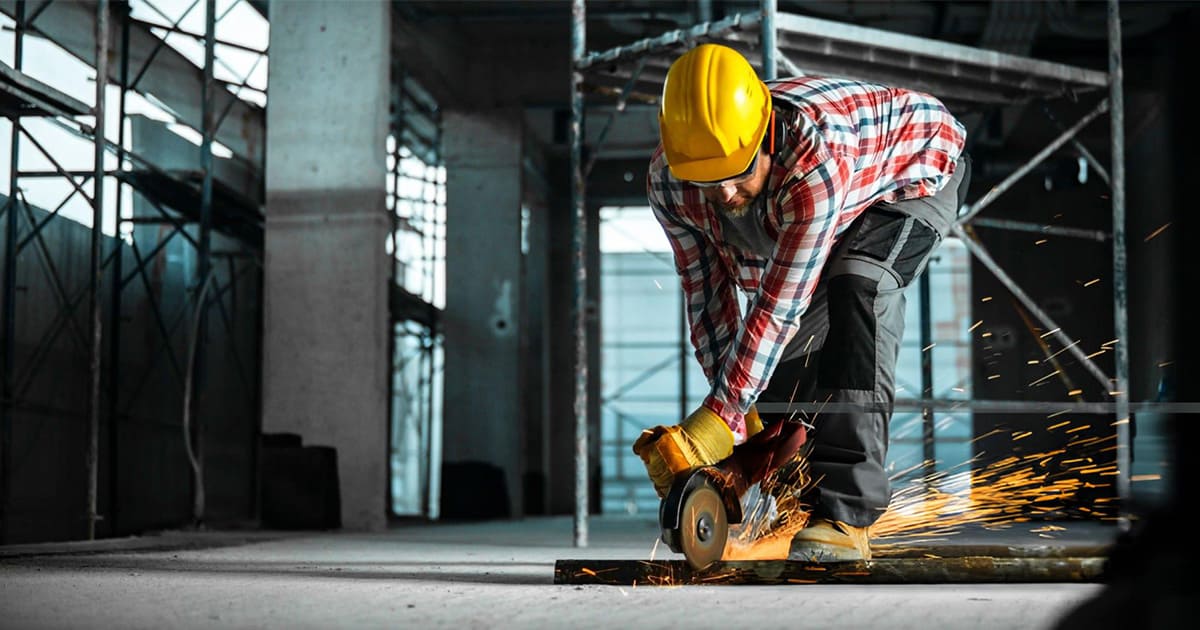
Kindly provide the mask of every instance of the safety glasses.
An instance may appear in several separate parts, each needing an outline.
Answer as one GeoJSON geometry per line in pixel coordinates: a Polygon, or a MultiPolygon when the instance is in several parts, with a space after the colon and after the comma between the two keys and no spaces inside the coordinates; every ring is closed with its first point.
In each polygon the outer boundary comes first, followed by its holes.
{"type": "Polygon", "coordinates": [[[715,188],[730,185],[737,185],[752,179],[756,171],[757,162],[759,158],[760,153],[756,152],[748,168],[740,174],[733,177],[721,180],[708,182],[689,181],[690,184],[700,188],[715,188]]]}

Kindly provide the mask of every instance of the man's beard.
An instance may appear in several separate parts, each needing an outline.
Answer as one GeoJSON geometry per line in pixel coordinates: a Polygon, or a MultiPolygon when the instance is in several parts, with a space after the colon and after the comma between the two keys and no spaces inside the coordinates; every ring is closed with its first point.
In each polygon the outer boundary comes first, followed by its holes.
{"type": "Polygon", "coordinates": [[[746,214],[752,205],[748,203],[738,206],[724,206],[723,211],[726,215],[732,218],[740,218],[746,214]]]}

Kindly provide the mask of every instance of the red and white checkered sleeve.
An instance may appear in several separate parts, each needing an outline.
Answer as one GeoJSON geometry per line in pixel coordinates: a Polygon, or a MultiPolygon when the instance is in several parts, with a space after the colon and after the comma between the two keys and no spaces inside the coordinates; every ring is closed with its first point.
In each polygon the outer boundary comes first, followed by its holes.
{"type": "Polygon", "coordinates": [[[679,277],[687,306],[686,310],[694,352],[710,384],[714,381],[716,368],[727,353],[739,324],[740,316],[734,283],[727,272],[711,239],[705,232],[682,217],[679,206],[670,201],[671,195],[650,194],[651,208],[664,230],[673,251],[676,271],[679,277]]]}
{"type": "Polygon", "coordinates": [[[780,231],[775,250],[765,270],[759,293],[750,309],[734,342],[734,349],[722,364],[712,392],[704,403],[725,419],[737,435],[744,432],[743,415],[765,387],[785,348],[795,335],[801,318],[808,307],[835,238],[839,215],[850,190],[853,170],[853,158],[832,155],[817,162],[815,167],[804,176],[790,183],[772,211],[778,213],[780,231]]]}

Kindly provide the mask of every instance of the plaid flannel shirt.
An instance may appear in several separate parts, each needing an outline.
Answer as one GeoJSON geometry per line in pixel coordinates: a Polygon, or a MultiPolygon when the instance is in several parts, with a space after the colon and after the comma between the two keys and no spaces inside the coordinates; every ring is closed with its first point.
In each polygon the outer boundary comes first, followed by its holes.
{"type": "Polygon", "coordinates": [[[718,211],[705,200],[699,188],[671,177],[660,145],[651,158],[647,179],[647,197],[672,246],[676,268],[686,299],[691,341],[711,388],[703,404],[722,417],[733,431],[736,444],[745,441],[744,415],[765,386],[805,312],[834,243],[855,218],[872,205],[933,195],[949,181],[964,145],[966,131],[939,100],[927,94],[870,83],[815,77],[800,77],[769,82],[777,121],[787,126],[787,141],[778,149],[763,193],[766,203],[764,229],[776,242],[769,260],[730,244],[724,237],[718,211]],[[736,291],[739,287],[749,299],[743,316],[736,291]]]}

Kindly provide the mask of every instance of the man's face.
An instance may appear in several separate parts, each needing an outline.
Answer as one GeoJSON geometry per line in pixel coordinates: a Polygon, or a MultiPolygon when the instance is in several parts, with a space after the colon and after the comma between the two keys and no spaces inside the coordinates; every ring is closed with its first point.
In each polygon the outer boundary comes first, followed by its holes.
{"type": "Polygon", "coordinates": [[[702,193],[706,200],[720,211],[732,217],[736,218],[745,214],[751,206],[753,201],[762,192],[770,171],[771,161],[767,155],[760,151],[754,170],[751,176],[743,180],[733,179],[719,184],[701,188],[702,193]]]}

